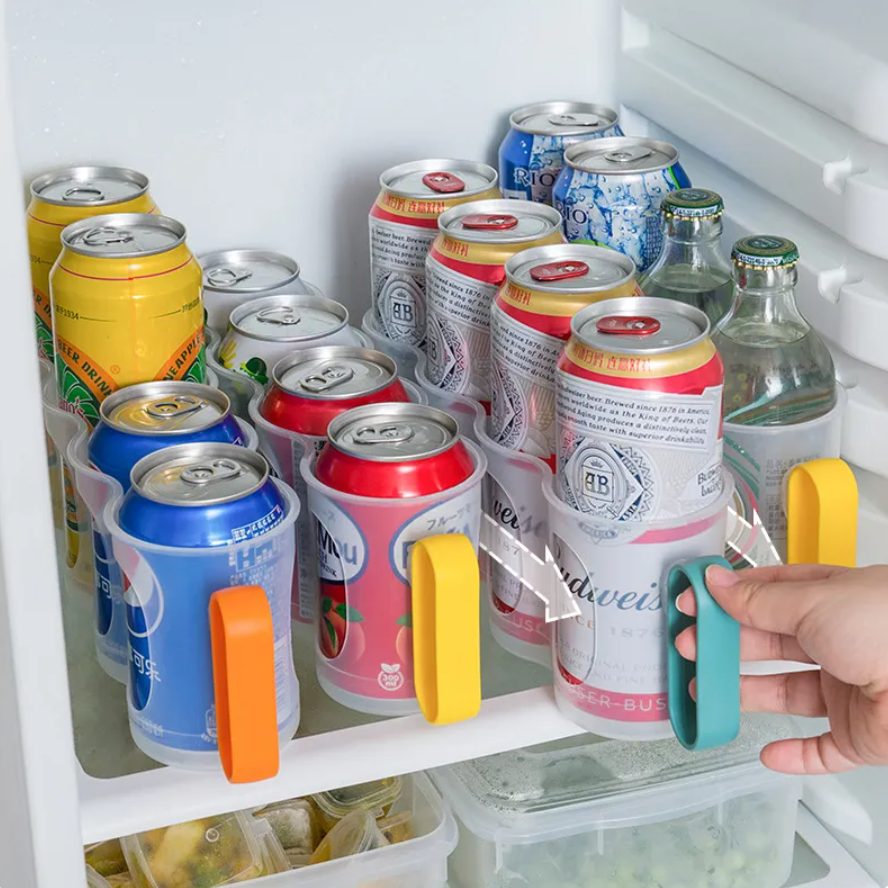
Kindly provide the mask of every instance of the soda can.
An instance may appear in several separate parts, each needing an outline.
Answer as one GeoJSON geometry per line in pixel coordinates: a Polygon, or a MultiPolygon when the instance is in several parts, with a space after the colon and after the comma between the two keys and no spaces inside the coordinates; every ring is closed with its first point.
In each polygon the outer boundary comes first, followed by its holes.
{"type": "Polygon", "coordinates": [[[503,197],[530,200],[548,204],[552,202],[552,188],[564,164],[564,150],[577,142],[609,136],[622,136],[617,113],[606,106],[582,102],[550,101],[527,106],[514,111],[509,117],[510,129],[499,149],[499,171],[503,197]]]}
{"type": "Polygon", "coordinates": [[[557,361],[569,336],[572,316],[587,305],[618,297],[642,295],[637,283],[635,266],[630,258],[611,250],[584,244],[560,244],[526,250],[510,258],[505,265],[506,279],[499,290],[491,309],[491,436],[501,446],[541,457],[554,469],[556,448],[555,421],[555,378],[557,361]]]}
{"type": "Polygon", "coordinates": [[[418,711],[413,676],[412,613],[409,564],[414,541],[433,534],[462,533],[477,543],[481,509],[480,482],[484,466],[483,458],[461,440],[456,420],[441,411],[417,404],[387,403],[359,407],[342,414],[329,424],[328,443],[319,455],[309,481],[309,501],[316,520],[320,585],[318,678],[325,691],[338,702],[363,711],[392,715],[418,711]]]}
{"type": "Polygon", "coordinates": [[[671,144],[653,139],[637,137],[611,137],[573,145],[564,152],[565,165],[553,188],[553,204],[564,218],[564,229],[568,240],[610,247],[631,257],[641,274],[658,258],[662,244],[660,201],[668,192],[690,186],[690,181],[680,164],[678,150],[671,144]]]}
{"type": "Polygon", "coordinates": [[[138,172],[124,168],[83,166],[54,171],[34,179],[30,186],[31,199],[27,211],[27,227],[38,352],[39,356],[54,361],[54,349],[49,281],[52,268],[62,250],[61,233],[67,225],[91,217],[113,213],[158,213],[156,204],[148,192],[149,178],[138,172]]]}
{"type": "Polygon", "coordinates": [[[53,322],[56,348],[55,360],[60,407],[81,416],[92,428],[99,422],[101,402],[123,386],[155,380],[179,379],[199,383],[205,380],[205,364],[199,266],[185,243],[185,227],[180,223],[163,215],[117,214],[73,223],[62,232],[63,251],[50,277],[53,322]]]}
{"type": "Polygon", "coordinates": [[[275,669],[279,728],[298,716],[288,605],[293,556],[283,565],[279,560],[281,537],[273,532],[292,508],[279,483],[271,479],[268,464],[260,454],[232,444],[207,441],[177,445],[142,458],[133,468],[132,484],[116,513],[115,552],[123,541],[120,563],[123,569],[129,645],[128,707],[132,733],[137,745],[160,762],[201,765],[197,753],[212,754],[203,760],[218,767],[218,747],[208,611],[211,592],[232,585],[261,585],[269,597],[273,620],[275,669]],[[227,548],[255,540],[255,546],[227,548]],[[289,567],[286,578],[278,574],[289,567]]]}
{"type": "Polygon", "coordinates": [[[442,390],[475,398],[488,408],[490,399],[489,373],[490,363],[490,306],[505,276],[504,265],[510,257],[528,248],[564,242],[560,215],[550,207],[539,204],[506,200],[487,200],[468,203],[447,211],[439,218],[439,232],[430,249],[426,266],[428,306],[426,352],[428,381],[442,390]]]}
{"type": "Polygon", "coordinates": [[[641,522],[667,519],[699,511],[719,497],[722,489],[722,395],[724,379],[723,364],[709,336],[709,320],[701,310],[669,299],[633,297],[602,302],[583,309],[572,319],[572,335],[558,363],[556,378],[557,480],[560,496],[569,506],[591,517],[623,522],[641,522]]]}
{"type": "Polygon", "coordinates": [[[313,288],[301,278],[299,265],[295,260],[281,253],[263,250],[243,249],[234,249],[207,253],[198,257],[203,271],[203,299],[206,324],[222,336],[226,333],[231,313],[237,307],[251,300],[265,296],[283,293],[309,294],[314,292],[313,288]]]}
{"type": "Polygon", "coordinates": [[[297,349],[333,344],[362,345],[357,331],[349,325],[349,315],[347,309],[339,303],[318,295],[294,294],[286,293],[254,299],[232,311],[228,330],[220,346],[219,359],[223,367],[249,376],[264,386],[268,383],[271,370],[277,362],[297,349]]]}

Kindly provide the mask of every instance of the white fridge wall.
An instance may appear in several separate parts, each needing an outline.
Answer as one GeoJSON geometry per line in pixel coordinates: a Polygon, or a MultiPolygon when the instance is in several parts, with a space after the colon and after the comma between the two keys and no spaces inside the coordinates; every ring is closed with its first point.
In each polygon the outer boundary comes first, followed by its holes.
{"type": "Polygon", "coordinates": [[[308,278],[360,316],[369,304],[367,215],[383,169],[398,162],[429,156],[468,157],[494,163],[510,109],[537,99],[578,97],[613,104],[618,17],[612,2],[502,0],[498,2],[381,0],[365,2],[163,0],[124,5],[106,0],[9,0],[7,4],[18,148],[25,178],[57,166],[88,162],[114,163],[145,171],[162,210],[187,224],[191,248],[198,252],[230,246],[266,246],[294,255],[308,278]]]}

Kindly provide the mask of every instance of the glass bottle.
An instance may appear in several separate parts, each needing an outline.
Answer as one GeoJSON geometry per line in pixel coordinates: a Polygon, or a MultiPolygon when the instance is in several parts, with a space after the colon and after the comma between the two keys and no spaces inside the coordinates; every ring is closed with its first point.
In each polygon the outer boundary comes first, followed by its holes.
{"type": "Polygon", "coordinates": [[[663,245],[658,259],[639,280],[640,287],[646,296],[670,298],[699,308],[707,314],[713,327],[730,308],[732,290],[731,267],[720,250],[721,220],[724,209],[722,198],[713,191],[695,188],[687,188],[670,192],[661,202],[663,245]]]}
{"type": "Polygon", "coordinates": [[[735,287],[731,309],[714,330],[712,337],[725,365],[724,421],[735,425],[782,426],[808,421],[827,413],[836,403],[837,395],[834,362],[824,342],[801,315],[795,303],[794,290],[797,279],[798,250],[793,242],[781,237],[758,235],[741,239],[735,244],[732,254],[735,287]]]}

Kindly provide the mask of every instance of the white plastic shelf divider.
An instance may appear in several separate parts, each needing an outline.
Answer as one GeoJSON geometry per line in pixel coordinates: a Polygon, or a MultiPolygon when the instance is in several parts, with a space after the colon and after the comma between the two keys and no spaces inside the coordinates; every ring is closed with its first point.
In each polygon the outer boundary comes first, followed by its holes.
{"type": "MultiPolygon", "coordinates": [[[[686,41],[656,27],[628,17],[623,33],[623,51],[618,57],[618,83],[621,102],[671,131],[683,133],[686,141],[807,214],[866,252],[888,259],[888,171],[888,147],[871,141],[838,121],[686,41]]],[[[747,29],[751,36],[758,29],[747,29]]]]}
{"type": "Polygon", "coordinates": [[[796,850],[792,874],[785,888],[881,888],[816,818],[805,808],[801,806],[797,830],[796,850]]]}

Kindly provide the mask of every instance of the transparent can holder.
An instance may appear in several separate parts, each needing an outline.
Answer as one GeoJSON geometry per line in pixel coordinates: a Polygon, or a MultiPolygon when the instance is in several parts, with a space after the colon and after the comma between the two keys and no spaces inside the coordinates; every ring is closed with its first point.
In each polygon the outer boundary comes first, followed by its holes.
{"type": "MultiPolygon", "coordinates": [[[[300,469],[302,459],[308,459],[311,465],[326,441],[326,437],[306,435],[281,428],[271,423],[260,414],[266,391],[252,380],[253,394],[248,407],[250,421],[258,433],[259,447],[277,476],[294,489],[302,505],[307,502],[307,488],[300,469]]],[[[297,567],[293,577],[292,619],[300,624],[314,625],[317,616],[316,605],[318,600],[317,545],[313,521],[307,509],[303,509],[296,524],[297,554],[297,567]]],[[[402,378],[401,382],[412,402],[420,404],[427,403],[424,393],[412,382],[402,378]]]]}
{"type": "Polygon", "coordinates": [[[319,603],[316,660],[318,681],[330,697],[349,708],[378,715],[400,716],[419,712],[414,683],[412,610],[410,577],[412,545],[419,540],[448,533],[465,534],[477,553],[482,509],[481,486],[488,464],[482,451],[470,441],[466,442],[476,467],[470,477],[457,487],[424,497],[405,499],[374,498],[339,492],[320,482],[314,475],[310,461],[305,459],[300,468],[308,490],[308,507],[315,522],[318,555],[319,603]]]}
{"type": "Polygon", "coordinates": [[[127,701],[132,739],[145,754],[164,764],[196,769],[220,768],[219,742],[209,610],[214,592],[236,586],[261,586],[271,609],[274,641],[274,675],[278,734],[281,745],[292,738],[299,724],[299,688],[293,664],[290,624],[290,596],[295,557],[295,524],[300,507],[295,492],[275,478],[287,506],[285,518],[277,527],[257,538],[218,548],[180,548],[149,543],[130,536],[118,525],[117,516],[124,495],[117,481],[81,465],[78,469],[78,483],[88,504],[97,508],[104,499],[101,518],[125,587],[123,594],[128,646],[127,701]]]}
{"type": "Polygon", "coordinates": [[[786,481],[790,468],[815,459],[840,457],[842,422],[847,402],[845,389],[838,385],[836,406],[824,416],[807,422],[777,427],[759,427],[724,423],[725,462],[735,478],[738,504],[742,506],[743,516],[752,526],[761,523],[781,559],[786,558],[787,518],[785,508],[786,481]]]}
{"type": "Polygon", "coordinates": [[[544,480],[543,491],[548,504],[550,544],[555,561],[581,611],[579,615],[556,621],[552,641],[555,698],[559,708],[573,721],[595,735],[622,740],[656,740],[673,736],[667,702],[667,645],[665,595],[661,596],[669,569],[677,563],[704,556],[721,555],[725,549],[729,505],[734,497],[731,474],[723,469],[724,488],[719,499],[706,508],[680,518],[649,523],[600,520],[578,512],[557,498],[551,476],[544,480]]]}

